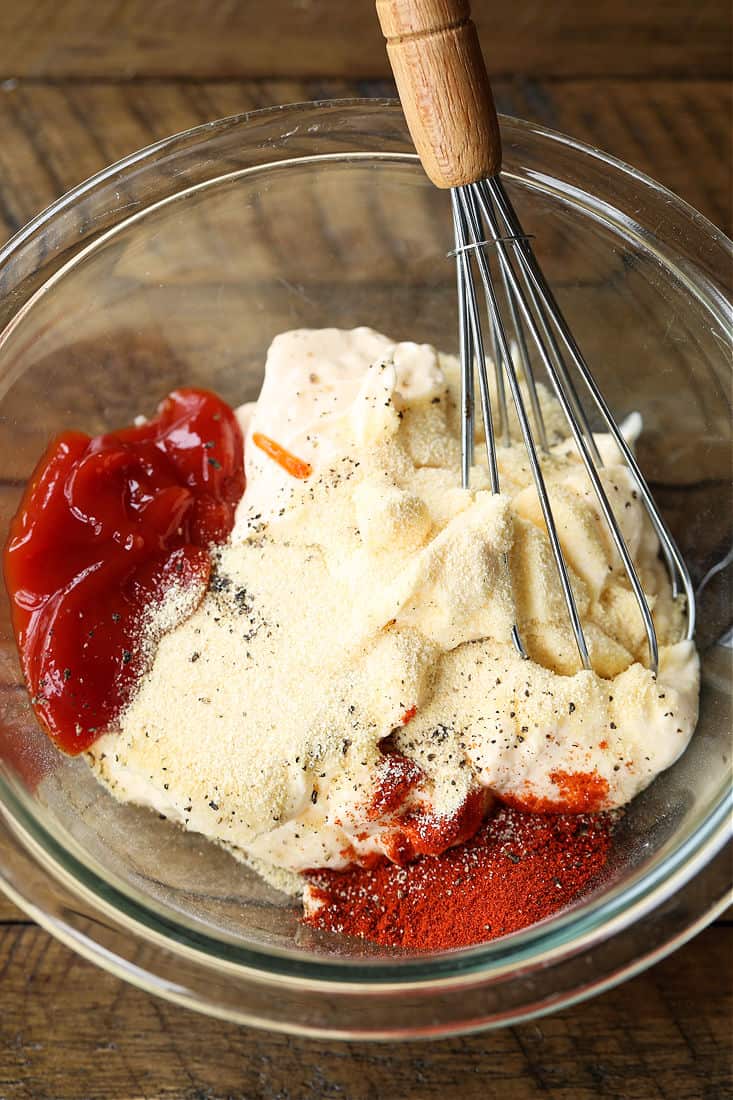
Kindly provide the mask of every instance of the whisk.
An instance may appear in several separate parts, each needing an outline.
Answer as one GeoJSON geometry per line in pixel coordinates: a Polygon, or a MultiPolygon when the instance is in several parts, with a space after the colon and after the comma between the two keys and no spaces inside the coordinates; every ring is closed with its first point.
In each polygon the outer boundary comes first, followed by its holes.
{"type": "MultiPolygon", "coordinates": [[[[605,491],[599,471],[603,464],[577,384],[584,390],[602,430],[611,434],[629,470],[661,546],[675,598],[682,593],[686,602],[686,639],[693,637],[695,621],[694,593],[688,570],[644,480],[635,457],[595,381],[533,253],[530,236],[524,232],[500,177],[501,139],[490,84],[468,0],[377,0],[378,14],[407,123],[423,167],[434,185],[450,191],[455,234],[461,375],[462,453],[462,484],[467,489],[474,460],[475,381],[477,377],[491,489],[500,492],[495,423],[504,445],[511,445],[506,390],[510,391],[580,658],[585,670],[592,665],[542,469],[540,454],[549,447],[534,375],[538,360],[562,410],[638,604],[647,639],[649,666],[656,675],[658,667],[658,643],[651,611],[631,555],[605,491]],[[481,315],[487,319],[494,361],[496,411],[492,407],[481,315]],[[515,347],[529,403],[529,412],[511,351],[515,347]],[[476,283],[484,291],[486,308],[480,307],[476,283]]],[[[516,624],[512,634],[517,651],[526,656],[516,624]]]]}

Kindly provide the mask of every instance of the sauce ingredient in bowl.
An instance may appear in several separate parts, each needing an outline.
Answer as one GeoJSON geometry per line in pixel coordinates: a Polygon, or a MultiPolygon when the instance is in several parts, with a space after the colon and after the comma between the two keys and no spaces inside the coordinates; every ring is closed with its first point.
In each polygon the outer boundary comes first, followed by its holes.
{"type": "Polygon", "coordinates": [[[244,485],[241,431],[231,409],[216,396],[203,390],[181,389],[166,398],[151,421],[93,438],[73,431],[53,440],[32,476],[11,527],[4,559],[5,576],[12,603],[13,625],[36,714],[51,737],[66,751],[75,754],[87,748],[117,717],[144,671],[146,654],[140,643],[146,619],[175,590],[180,608],[189,613],[203,597],[210,574],[209,545],[227,538],[244,485]]]}
{"type": "Polygon", "coordinates": [[[562,910],[602,874],[611,848],[614,814],[578,815],[543,815],[504,808],[486,820],[471,839],[438,855],[424,856],[404,867],[387,861],[372,868],[356,867],[343,872],[325,871],[310,873],[304,893],[304,923],[318,929],[360,937],[385,946],[425,951],[437,951],[476,944],[525,928],[562,910]]]}
{"type": "MultiPolygon", "coordinates": [[[[235,490],[242,487],[241,441],[232,430],[226,464],[226,521],[203,543],[180,537],[205,555],[211,571],[206,592],[195,606],[152,606],[137,639],[150,658],[102,733],[86,743],[88,764],[117,798],[145,805],[228,848],[295,893],[303,889],[303,872],[347,871],[347,878],[311,877],[306,892],[309,920],[339,922],[353,890],[400,879],[383,861],[425,876],[433,858],[476,835],[470,865],[497,881],[496,835],[480,824],[494,803],[508,805],[496,820],[525,830],[534,868],[549,867],[564,827],[531,826],[525,811],[581,815],[621,807],[682,753],[697,719],[698,663],[693,643],[682,641],[682,616],[633,482],[609,437],[597,436],[605,484],[652,609],[661,650],[658,677],[645,668],[646,639],[627,577],[602,521],[556,401],[541,386],[539,394],[551,446],[542,462],[595,671],[581,669],[523,446],[498,446],[502,493],[491,494],[486,470],[475,467],[470,491],[460,488],[460,380],[458,362],[427,345],[399,343],[365,328],[353,330],[296,330],[273,340],[258,401],[236,411],[244,438],[246,489],[234,513],[235,490]],[[515,622],[531,659],[521,659],[511,642],[515,622]]],[[[597,871],[605,858],[600,838],[589,865],[597,871]]]]}

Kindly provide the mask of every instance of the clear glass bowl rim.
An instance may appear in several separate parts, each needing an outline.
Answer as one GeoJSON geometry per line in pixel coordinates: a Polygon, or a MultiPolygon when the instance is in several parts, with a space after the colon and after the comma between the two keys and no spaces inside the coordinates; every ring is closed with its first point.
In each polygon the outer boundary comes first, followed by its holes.
{"type": "MultiPolygon", "coordinates": [[[[171,950],[205,956],[237,970],[314,987],[362,990],[408,990],[425,982],[452,987],[484,977],[498,977],[517,968],[550,963],[615,935],[656,908],[682,887],[718,853],[730,836],[733,793],[728,789],[690,837],[631,886],[618,885],[605,896],[520,933],[473,948],[423,958],[399,959],[397,966],[384,961],[308,958],[277,949],[241,948],[162,918],[146,905],[142,896],[117,890],[74,857],[49,833],[0,776],[0,809],[18,843],[39,855],[48,873],[65,881],[93,909],[106,911],[135,935],[142,934],[171,950]]],[[[66,193],[24,226],[0,250],[0,267],[53,219],[93,190],[131,167],[154,162],[158,156],[180,144],[221,132],[224,128],[252,124],[304,110],[357,108],[367,112],[400,112],[399,103],[390,99],[344,99],[289,104],[240,114],[188,129],[145,147],[112,164],[66,193]]],[[[665,196],[667,202],[722,250],[733,254],[733,243],[689,204],[641,172],[598,149],[540,125],[502,116],[503,131],[513,129],[568,146],[583,156],[602,161],[612,171],[665,196]]],[[[724,302],[719,289],[701,278],[696,289],[719,316],[724,302]]],[[[54,922],[43,919],[31,898],[11,887],[8,892],[58,935],[54,922]]],[[[697,914],[691,934],[713,918],[723,905],[716,898],[708,914],[697,914]]],[[[264,157],[255,169],[242,169],[241,173],[293,163],[282,159],[269,162],[264,157]]],[[[380,154],[345,150],[338,157],[379,159],[380,154]]],[[[139,216],[137,211],[97,239],[92,247],[139,216]]],[[[388,153],[390,160],[418,161],[414,153],[388,153]]],[[[148,212],[167,198],[145,207],[148,212]]],[[[676,938],[669,950],[683,942],[676,938]]]]}

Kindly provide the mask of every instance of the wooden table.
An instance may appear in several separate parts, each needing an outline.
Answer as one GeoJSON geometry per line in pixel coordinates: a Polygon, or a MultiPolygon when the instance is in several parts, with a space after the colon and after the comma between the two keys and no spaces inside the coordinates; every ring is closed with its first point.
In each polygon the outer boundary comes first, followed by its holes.
{"type": "MultiPolygon", "coordinates": [[[[156,1100],[163,1097],[185,1100],[427,1097],[577,1100],[599,1097],[716,1099],[731,1096],[731,920],[719,922],[647,974],[591,1002],[542,1020],[482,1036],[425,1043],[341,1044],[264,1034],[212,1021],[146,996],[74,956],[5,901],[0,903],[0,1100],[156,1100]]],[[[119,0],[114,5],[83,0],[8,0],[0,5],[0,239],[9,235],[48,202],[109,162],[158,138],[209,119],[268,104],[302,99],[391,94],[388,74],[370,0],[177,0],[119,0]]],[[[474,0],[474,9],[494,73],[499,110],[541,122],[603,147],[657,178],[730,233],[731,222],[730,14],[727,0],[626,0],[538,4],[532,0],[514,0],[496,28],[498,4],[474,0]]]]}

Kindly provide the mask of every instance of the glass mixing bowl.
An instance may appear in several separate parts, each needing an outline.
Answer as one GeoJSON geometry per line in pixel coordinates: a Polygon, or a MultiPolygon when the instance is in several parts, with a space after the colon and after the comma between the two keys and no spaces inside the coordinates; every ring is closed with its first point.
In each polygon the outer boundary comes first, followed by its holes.
{"type": "MultiPolygon", "coordinates": [[[[449,202],[427,182],[413,153],[398,106],[381,100],[287,106],[211,123],[159,143],[107,169],[57,202],[14,238],[0,255],[0,526],[5,532],[25,481],[51,435],[72,426],[94,434],[128,423],[177,385],[204,385],[234,404],[256,397],[267,345],[278,331],[299,326],[372,326],[394,336],[456,349],[456,302],[449,202]]],[[[723,570],[716,572],[701,594],[699,636],[704,668],[701,721],[688,753],[634,802],[623,821],[612,866],[591,895],[553,919],[487,945],[437,954],[391,951],[303,927],[293,906],[219,848],[136,807],[118,805],[95,781],[82,761],[59,754],[36,726],[19,671],[5,597],[0,622],[0,871],[10,897],[65,943],[128,980],[179,1002],[238,1021],[309,1034],[370,1037],[448,1033],[514,1021],[584,997],[632,974],[680,944],[722,909],[730,875],[724,844],[729,823],[730,649],[724,645],[729,605],[723,570]]],[[[645,420],[640,459],[699,584],[730,543],[730,362],[724,281],[730,270],[730,243],[706,220],[660,186],[602,153],[527,123],[503,119],[506,181],[551,282],[618,418],[638,408],[645,420]]]]}

